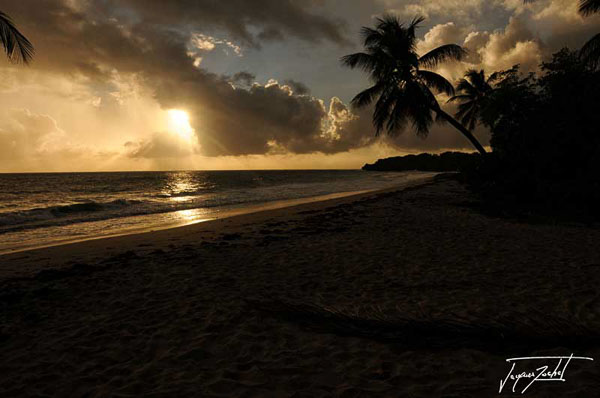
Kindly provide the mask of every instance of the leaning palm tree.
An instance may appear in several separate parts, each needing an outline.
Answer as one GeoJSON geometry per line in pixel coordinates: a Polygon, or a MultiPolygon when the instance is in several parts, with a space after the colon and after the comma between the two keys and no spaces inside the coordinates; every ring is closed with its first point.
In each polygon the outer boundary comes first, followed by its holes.
{"type": "Polygon", "coordinates": [[[492,85],[497,76],[496,72],[486,79],[484,70],[478,71],[470,68],[465,74],[464,78],[458,82],[456,89],[460,94],[450,98],[447,102],[459,102],[458,110],[455,116],[465,126],[472,131],[481,118],[481,113],[485,107],[489,96],[493,90],[492,85]]]}
{"type": "Polygon", "coordinates": [[[443,45],[419,57],[416,52],[416,40],[415,31],[424,18],[420,17],[416,18],[406,27],[395,16],[385,15],[378,19],[375,28],[363,27],[361,33],[366,51],[343,56],[341,60],[343,65],[353,68],[359,68],[368,73],[373,86],[357,94],[352,101],[352,105],[359,108],[369,105],[376,100],[373,121],[378,136],[385,128],[390,135],[401,132],[410,121],[418,135],[426,136],[436,116],[438,120],[448,122],[462,133],[480,153],[484,154],[485,150],[469,130],[441,108],[432,90],[452,96],[454,92],[453,85],[440,75],[422,68],[433,67],[444,61],[451,60],[460,60],[466,53],[460,46],[452,44],[443,45]]]}
{"type": "Polygon", "coordinates": [[[10,17],[6,14],[0,11],[0,40],[9,59],[14,62],[21,62],[28,64],[31,60],[34,53],[34,49],[31,43],[15,26],[10,17]]]}

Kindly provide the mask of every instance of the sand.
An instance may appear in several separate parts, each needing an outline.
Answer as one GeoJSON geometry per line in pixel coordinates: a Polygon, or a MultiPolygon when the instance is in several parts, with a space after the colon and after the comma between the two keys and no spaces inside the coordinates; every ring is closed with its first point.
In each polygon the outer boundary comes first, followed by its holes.
{"type": "Polygon", "coordinates": [[[600,392],[600,347],[597,343],[600,329],[600,229],[576,225],[543,225],[490,217],[476,210],[476,199],[456,180],[446,177],[417,187],[364,194],[213,221],[180,228],[86,242],[0,256],[0,396],[111,397],[155,396],[244,397],[497,397],[500,379],[510,370],[505,358],[538,355],[578,355],[596,358],[594,362],[572,361],[564,382],[535,383],[525,395],[570,397],[595,396],[600,392]],[[389,339],[366,335],[345,324],[328,325],[327,313],[351,318],[375,319],[409,333],[389,339]],[[467,333],[474,326],[475,334],[448,340],[442,331],[455,319],[467,333]],[[275,304],[285,302],[292,313],[284,314],[275,304]],[[496,331],[507,337],[506,343],[498,343],[496,331]],[[316,309],[317,315],[298,312],[304,308],[316,309]],[[426,319],[424,330],[414,327],[426,319]],[[428,333],[439,326],[443,333],[428,333]]]}

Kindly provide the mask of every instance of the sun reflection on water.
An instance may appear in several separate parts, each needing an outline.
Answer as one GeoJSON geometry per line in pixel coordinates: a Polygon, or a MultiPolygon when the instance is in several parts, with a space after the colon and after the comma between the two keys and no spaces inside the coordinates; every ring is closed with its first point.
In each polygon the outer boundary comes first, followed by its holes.
{"type": "Polygon", "coordinates": [[[214,219],[214,217],[208,217],[208,212],[204,209],[190,209],[186,210],[181,210],[173,213],[174,218],[178,219],[180,221],[185,224],[189,224],[202,222],[214,219]]]}
{"type": "Polygon", "coordinates": [[[175,173],[169,173],[167,182],[161,193],[172,201],[177,202],[184,202],[192,199],[192,195],[198,192],[202,188],[198,181],[194,180],[192,173],[186,172],[179,172],[175,173]]]}
{"type": "Polygon", "coordinates": [[[166,181],[161,191],[161,195],[176,207],[189,205],[190,206],[196,205],[201,208],[185,209],[179,210],[172,213],[170,218],[177,223],[190,224],[209,220],[215,218],[208,215],[208,210],[202,206],[209,195],[210,190],[213,186],[207,179],[205,175],[188,171],[181,172],[172,172],[168,173],[166,181]]]}

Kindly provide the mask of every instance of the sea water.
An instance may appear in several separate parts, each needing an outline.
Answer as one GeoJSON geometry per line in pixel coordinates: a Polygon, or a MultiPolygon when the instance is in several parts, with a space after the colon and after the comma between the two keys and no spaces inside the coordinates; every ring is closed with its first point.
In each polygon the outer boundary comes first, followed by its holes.
{"type": "Polygon", "coordinates": [[[0,174],[0,253],[4,253],[61,243],[170,227],[204,221],[254,209],[263,208],[275,203],[279,206],[299,203],[312,198],[335,194],[382,189],[428,177],[432,173],[406,172],[368,172],[357,170],[294,170],[290,171],[188,171],[152,172],[61,173],[0,174]]]}

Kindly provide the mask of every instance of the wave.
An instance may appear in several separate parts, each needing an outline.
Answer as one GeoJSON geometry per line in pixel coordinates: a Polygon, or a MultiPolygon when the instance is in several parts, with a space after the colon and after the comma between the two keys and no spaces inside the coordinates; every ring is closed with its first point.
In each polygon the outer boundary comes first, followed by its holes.
{"type": "Polygon", "coordinates": [[[174,193],[160,193],[153,196],[156,196],[154,197],[166,199],[165,198],[177,197],[196,196],[208,193],[206,191],[198,190],[194,190],[192,191],[182,191],[174,193]]]}
{"type": "Polygon", "coordinates": [[[108,202],[85,201],[86,202],[52,206],[41,208],[0,213],[0,226],[21,226],[31,223],[37,223],[48,220],[53,220],[75,216],[85,216],[90,213],[97,213],[105,211],[118,211],[124,208],[141,204],[144,201],[123,199],[118,199],[108,202]]]}
{"type": "MultiPolygon", "coordinates": [[[[110,184],[103,180],[99,182],[94,181],[95,175],[85,175],[85,185],[81,182],[76,187],[72,187],[68,176],[57,182],[54,193],[38,197],[23,196],[22,200],[11,199],[4,203],[0,199],[0,234],[58,226],[63,226],[114,219],[133,217],[172,212],[191,209],[233,207],[280,200],[295,199],[308,196],[316,196],[338,192],[386,187],[411,178],[410,173],[392,174],[354,172],[347,178],[342,178],[341,172],[285,172],[263,172],[265,178],[271,178],[270,183],[258,186],[247,183],[248,177],[239,181],[235,179],[236,173],[213,175],[219,178],[218,184],[192,185],[180,190],[166,190],[163,184],[141,184],[135,185],[121,175],[113,176],[117,180],[110,184]],[[81,196],[72,194],[76,190],[85,191],[80,185],[93,186],[86,193],[91,200],[82,200],[81,196]],[[93,184],[105,184],[111,186],[110,195],[94,195],[102,188],[93,184]],[[64,200],[71,203],[60,203],[64,200]]],[[[139,219],[131,219],[130,223],[144,223],[139,219]]],[[[90,226],[82,226],[80,230],[84,231],[90,226]]]]}

